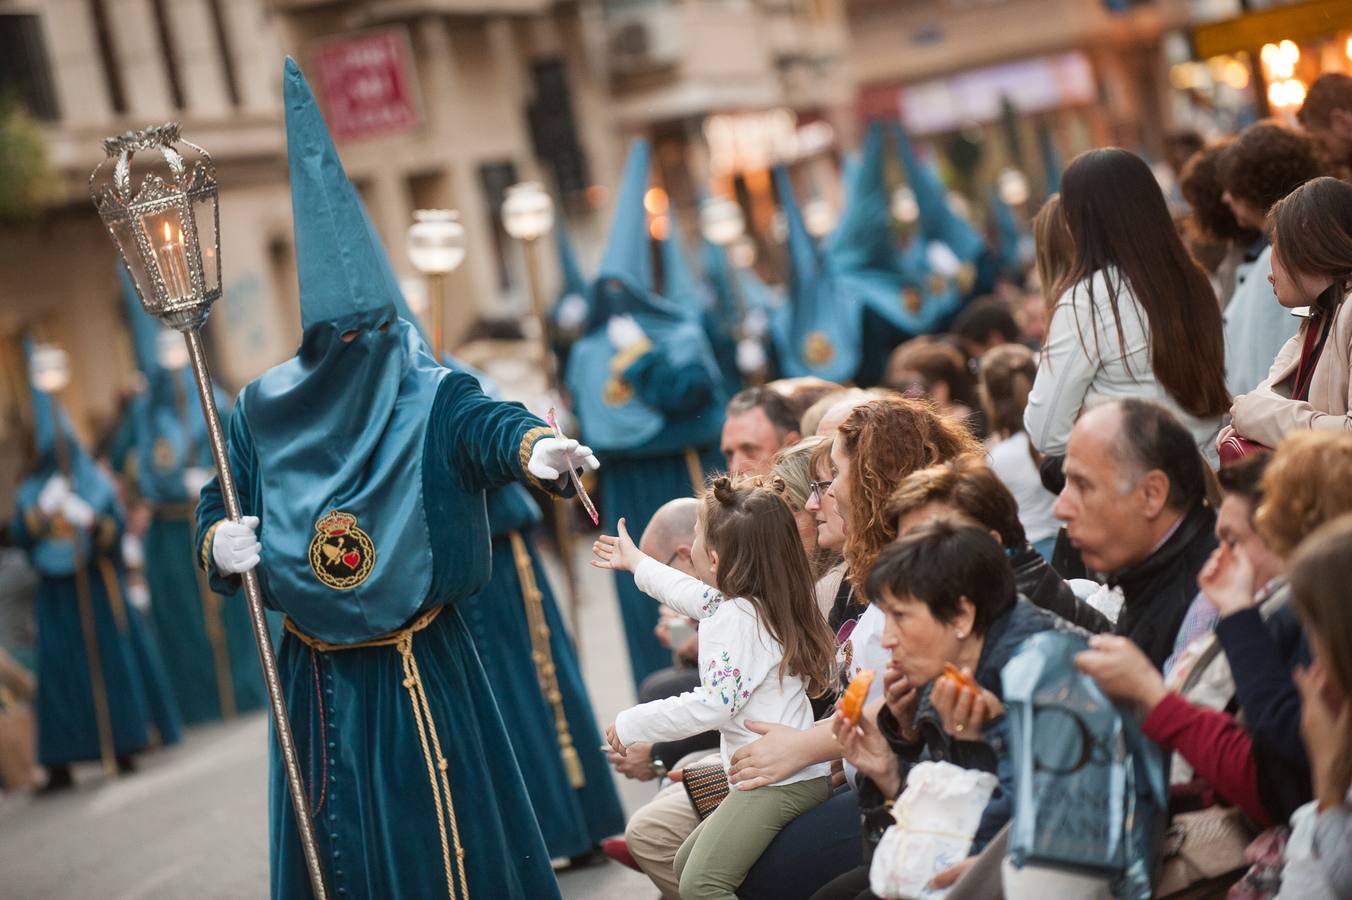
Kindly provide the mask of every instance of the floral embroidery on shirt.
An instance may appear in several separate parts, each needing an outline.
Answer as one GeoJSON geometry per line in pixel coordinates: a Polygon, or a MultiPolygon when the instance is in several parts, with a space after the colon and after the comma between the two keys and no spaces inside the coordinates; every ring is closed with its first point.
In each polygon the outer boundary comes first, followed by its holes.
{"type": "Polygon", "coordinates": [[[717,610],[724,600],[724,595],[720,592],[712,588],[708,588],[702,593],[703,602],[700,606],[700,611],[706,615],[710,615],[717,610]]]}
{"type": "Polygon", "coordinates": [[[750,697],[750,692],[743,688],[741,672],[740,668],[734,665],[727,651],[722,651],[720,660],[710,660],[706,667],[705,683],[708,693],[712,694],[716,692],[723,705],[727,706],[734,714],[741,704],[750,697]]]}

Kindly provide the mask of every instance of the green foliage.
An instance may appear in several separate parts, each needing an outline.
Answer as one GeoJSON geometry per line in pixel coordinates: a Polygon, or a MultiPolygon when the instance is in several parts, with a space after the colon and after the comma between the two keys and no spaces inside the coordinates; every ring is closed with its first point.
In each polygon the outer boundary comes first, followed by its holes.
{"type": "Polygon", "coordinates": [[[36,218],[46,209],[62,200],[65,194],[63,178],[48,160],[44,132],[22,106],[7,98],[0,97],[0,222],[18,222],[36,218]]]}

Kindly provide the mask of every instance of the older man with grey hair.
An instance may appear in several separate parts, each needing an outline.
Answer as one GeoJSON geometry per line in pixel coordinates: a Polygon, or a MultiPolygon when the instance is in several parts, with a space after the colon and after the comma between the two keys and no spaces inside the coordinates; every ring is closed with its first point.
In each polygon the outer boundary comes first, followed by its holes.
{"type": "Polygon", "coordinates": [[[1083,414],[1070,434],[1064,471],[1066,483],[1055,506],[1055,515],[1065,522],[1068,536],[1090,569],[1108,574],[1108,585],[1122,589],[1123,601],[1114,632],[1132,639],[1161,670],[1174,651],[1179,629],[1198,590],[1197,575],[1218,543],[1214,535],[1215,513],[1205,502],[1206,484],[1205,465],[1188,430],[1163,407],[1144,400],[1130,399],[1101,405],[1083,414]]]}

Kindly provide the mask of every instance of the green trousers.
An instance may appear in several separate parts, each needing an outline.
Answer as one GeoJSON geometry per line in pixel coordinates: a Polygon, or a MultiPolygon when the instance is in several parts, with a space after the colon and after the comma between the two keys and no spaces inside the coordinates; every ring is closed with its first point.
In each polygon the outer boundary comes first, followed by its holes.
{"type": "Polygon", "coordinates": [[[680,847],[674,860],[682,900],[735,900],[735,892],[767,846],[788,822],[825,801],[831,796],[830,778],[824,776],[785,785],[771,785],[748,791],[733,788],[727,797],[707,819],[700,823],[680,847]]]}

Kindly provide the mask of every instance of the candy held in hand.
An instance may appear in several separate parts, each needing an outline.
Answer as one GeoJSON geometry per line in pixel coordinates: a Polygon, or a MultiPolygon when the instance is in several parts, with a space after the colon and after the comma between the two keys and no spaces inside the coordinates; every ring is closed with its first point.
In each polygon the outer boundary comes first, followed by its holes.
{"type": "Polygon", "coordinates": [[[862,712],[864,704],[875,676],[875,670],[869,669],[863,669],[852,680],[843,695],[841,707],[841,711],[851,726],[855,725],[858,721],[862,712]]]}
{"type": "Polygon", "coordinates": [[[962,688],[964,687],[979,693],[979,688],[974,679],[956,666],[949,662],[945,662],[943,669],[943,673],[942,677],[947,679],[954,684],[955,687],[962,688]]]}

